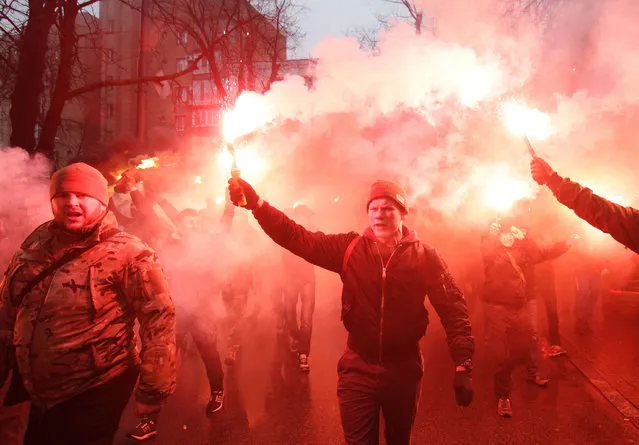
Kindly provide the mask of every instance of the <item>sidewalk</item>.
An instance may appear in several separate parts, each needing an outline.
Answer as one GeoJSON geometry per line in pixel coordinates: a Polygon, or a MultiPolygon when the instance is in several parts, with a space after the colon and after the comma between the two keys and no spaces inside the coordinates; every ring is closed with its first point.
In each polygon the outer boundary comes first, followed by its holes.
{"type": "Polygon", "coordinates": [[[568,351],[567,358],[604,396],[624,417],[628,421],[639,429],[639,320],[636,316],[634,309],[628,305],[625,315],[618,312],[608,313],[600,312],[592,327],[592,333],[581,335],[576,333],[570,320],[565,320],[561,325],[561,332],[563,345],[568,351]]]}

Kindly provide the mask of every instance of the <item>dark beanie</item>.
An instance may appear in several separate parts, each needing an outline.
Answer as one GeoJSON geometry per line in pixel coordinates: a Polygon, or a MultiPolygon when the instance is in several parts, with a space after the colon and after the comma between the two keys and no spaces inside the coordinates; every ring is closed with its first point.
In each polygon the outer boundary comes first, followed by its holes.
{"type": "Polygon", "coordinates": [[[55,172],[52,177],[50,187],[50,200],[57,194],[66,192],[73,193],[81,193],[92,197],[98,200],[105,205],[108,205],[109,197],[107,181],[101,173],[96,169],[84,163],[73,163],[55,172]]]}
{"type": "Polygon", "coordinates": [[[408,214],[408,206],[406,193],[400,185],[392,181],[378,180],[371,185],[369,197],[366,207],[367,211],[370,204],[374,199],[383,198],[388,198],[394,201],[404,213],[408,214]]]}

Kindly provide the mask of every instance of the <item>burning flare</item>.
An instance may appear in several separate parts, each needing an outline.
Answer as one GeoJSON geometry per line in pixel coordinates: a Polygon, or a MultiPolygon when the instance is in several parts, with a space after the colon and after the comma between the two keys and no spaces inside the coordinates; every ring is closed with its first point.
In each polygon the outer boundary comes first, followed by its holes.
{"type": "Polygon", "coordinates": [[[548,114],[536,109],[529,108],[515,101],[508,101],[501,104],[501,114],[504,122],[509,131],[515,136],[526,137],[535,140],[543,140],[549,137],[552,132],[551,122],[548,114]]]}
{"type": "Polygon", "coordinates": [[[238,138],[251,133],[265,126],[272,118],[273,113],[269,109],[264,96],[253,92],[244,92],[237,100],[234,107],[224,113],[222,120],[222,135],[225,141],[232,143],[238,138]]]}
{"type": "MultiPolygon", "coordinates": [[[[236,150],[236,157],[237,164],[241,166],[243,176],[245,175],[253,181],[257,182],[265,176],[267,168],[267,162],[261,157],[259,155],[254,145],[248,145],[236,150]]],[[[231,170],[233,165],[233,159],[232,155],[226,147],[219,151],[218,162],[224,172],[227,172],[231,170]]]]}
{"type": "Polygon", "coordinates": [[[138,169],[146,169],[153,168],[157,167],[157,163],[159,159],[157,157],[154,157],[150,158],[142,159],[135,168],[138,169]]]}
{"type": "Polygon", "coordinates": [[[511,208],[514,203],[524,198],[530,197],[534,195],[532,184],[524,178],[512,172],[510,168],[506,165],[499,165],[495,166],[487,166],[478,168],[477,172],[477,178],[481,178],[481,198],[487,207],[498,212],[505,212],[511,208]]]}

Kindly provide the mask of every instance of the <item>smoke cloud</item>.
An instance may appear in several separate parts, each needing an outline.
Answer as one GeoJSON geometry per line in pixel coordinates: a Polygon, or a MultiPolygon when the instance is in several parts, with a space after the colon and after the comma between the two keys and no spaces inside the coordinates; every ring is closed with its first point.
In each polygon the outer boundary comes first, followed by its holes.
{"type": "Polygon", "coordinates": [[[504,9],[501,2],[423,2],[434,17],[435,33],[416,34],[411,26],[399,23],[381,35],[378,52],[362,51],[354,38],[328,38],[314,49],[316,83],[308,90],[299,76],[276,83],[266,94],[247,93],[237,101],[235,112],[239,116],[248,116],[257,109],[263,124],[250,136],[260,155],[268,160],[268,174],[245,177],[258,185],[269,200],[286,205],[301,201],[330,210],[336,199],[354,206],[354,213],[359,213],[368,182],[382,176],[398,180],[410,190],[412,205],[419,209],[429,209],[468,227],[483,225],[499,210],[480,199],[490,190],[514,185],[522,197],[534,197],[539,189],[531,180],[528,170],[529,159],[523,141],[508,133],[498,111],[501,100],[516,98],[551,115],[552,137],[537,143],[537,150],[561,172],[594,187],[596,192],[632,205],[636,197],[632,130],[637,121],[637,31],[629,17],[635,17],[638,6],[627,0],[609,0],[602,2],[562,2],[560,6],[528,16],[504,9]]]}
{"type": "Polygon", "coordinates": [[[0,268],[5,269],[13,253],[28,234],[40,224],[52,218],[48,195],[48,189],[51,166],[46,158],[39,156],[31,157],[23,149],[12,147],[0,148],[0,164],[4,172],[0,177],[0,268]]]}

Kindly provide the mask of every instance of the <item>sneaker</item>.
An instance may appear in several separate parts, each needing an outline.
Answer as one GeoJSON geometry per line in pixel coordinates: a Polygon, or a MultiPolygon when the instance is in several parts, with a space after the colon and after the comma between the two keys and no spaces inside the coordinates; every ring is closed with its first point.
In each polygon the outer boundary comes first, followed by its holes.
{"type": "Polygon", "coordinates": [[[223,389],[218,391],[212,391],[210,400],[207,405],[206,410],[206,414],[212,414],[221,410],[223,406],[224,397],[224,393],[223,389]]]}
{"type": "Polygon", "coordinates": [[[562,347],[563,346],[557,345],[551,345],[547,355],[550,357],[556,357],[560,356],[565,355],[567,354],[567,350],[562,347]]]}
{"type": "Polygon", "coordinates": [[[540,387],[545,387],[549,384],[549,379],[541,376],[539,374],[535,375],[527,376],[526,379],[530,382],[540,387]]]}
{"type": "Polygon", "coordinates": [[[298,357],[298,364],[300,372],[309,372],[310,370],[310,366],[308,356],[307,354],[301,353],[298,357]]]}
{"type": "Polygon", "coordinates": [[[231,366],[235,365],[236,363],[240,347],[239,345],[232,345],[229,349],[228,354],[225,359],[224,361],[226,365],[231,366]]]}
{"type": "Polygon", "coordinates": [[[510,399],[507,397],[500,397],[498,401],[497,412],[499,416],[507,418],[512,418],[513,413],[510,399]]]}
{"type": "Polygon", "coordinates": [[[137,426],[126,435],[131,438],[136,440],[143,441],[149,439],[157,435],[157,427],[155,421],[147,418],[143,418],[137,426]]]}

